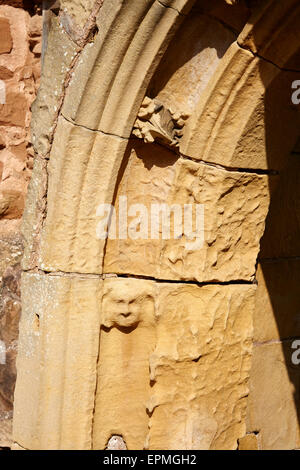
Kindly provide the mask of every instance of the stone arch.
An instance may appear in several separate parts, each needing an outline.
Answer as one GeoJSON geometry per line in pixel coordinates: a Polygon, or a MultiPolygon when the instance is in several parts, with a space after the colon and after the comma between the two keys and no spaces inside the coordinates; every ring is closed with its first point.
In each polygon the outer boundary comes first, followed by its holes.
{"type": "MultiPolygon", "coordinates": [[[[296,75],[299,45],[293,36],[293,24],[299,24],[298,2],[266,2],[227,49],[197,100],[175,152],[157,143],[149,145],[130,137],[147,89],[155,100],[160,62],[180,25],[188,15],[195,1],[137,1],[105,0],[95,20],[100,32],[84,47],[59,30],[59,20],[54,20],[45,62],[44,80],[36,106],[33,132],[37,157],[24,226],[26,242],[23,283],[23,305],[15,412],[15,440],[24,448],[103,448],[113,434],[122,436],[130,449],[139,433],[143,438],[137,447],[194,449],[201,448],[234,448],[246,432],[245,419],[252,345],[252,319],[254,308],[256,262],[270,197],[269,183],[274,171],[280,170],[285,152],[290,153],[298,137],[299,121],[294,107],[286,106],[286,119],[293,122],[289,136],[290,146],[277,150],[277,144],[266,151],[265,91],[278,92],[296,75]],[[210,208],[207,223],[207,242],[200,253],[185,252],[184,239],[162,242],[100,241],[96,238],[96,211],[99,204],[116,202],[123,191],[135,202],[144,183],[150,187],[149,199],[173,203],[203,202],[210,208]],[[121,328],[103,326],[102,320],[111,314],[102,305],[102,298],[111,296],[116,282],[125,299],[127,282],[137,291],[137,297],[131,301],[150,314],[138,321],[132,333],[121,328]],[[118,345],[128,352],[132,350],[136,341],[140,367],[126,369],[128,376],[118,393],[117,386],[107,375],[108,362],[101,360],[115,354],[119,360],[118,345]],[[60,36],[67,62],[61,65],[62,82],[56,84],[62,95],[49,105],[51,90],[46,71],[53,65],[51,43],[60,36]],[[122,396],[130,386],[128,378],[137,386],[140,407],[136,413],[133,400],[124,400],[133,417],[129,424],[122,396]],[[102,430],[109,394],[115,399],[102,430]],[[32,323],[39,311],[40,332],[33,331],[32,323]],[[44,116],[45,127],[38,125],[44,116]],[[156,168],[163,168],[161,178],[156,168]],[[168,345],[169,330],[173,338],[168,345]],[[32,388],[31,376],[37,381],[32,388]],[[146,308],[141,306],[147,296],[146,308]],[[219,241],[214,235],[219,229],[219,241]],[[137,423],[143,421],[142,431],[137,423]]],[[[168,111],[170,103],[157,93],[162,105],[168,111]]],[[[116,365],[115,378],[121,372],[116,365]]]]}

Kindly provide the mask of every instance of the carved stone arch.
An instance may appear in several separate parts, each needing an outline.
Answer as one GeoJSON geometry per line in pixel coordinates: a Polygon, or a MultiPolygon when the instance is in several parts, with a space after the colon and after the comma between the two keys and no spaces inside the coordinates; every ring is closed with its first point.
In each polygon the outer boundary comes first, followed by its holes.
{"type": "Polygon", "coordinates": [[[291,106],[291,84],[299,75],[299,44],[296,31],[299,23],[300,8],[297,1],[281,3],[269,1],[251,17],[237,39],[227,51],[218,69],[215,73],[206,90],[202,95],[195,112],[187,124],[187,129],[182,142],[181,150],[184,155],[229,167],[277,170],[281,168],[287,156],[296,144],[299,134],[299,114],[296,107],[291,106]],[[270,122],[264,122],[273,117],[267,114],[267,106],[277,110],[273,120],[273,135],[269,136],[267,126],[271,127],[270,122]],[[282,139],[281,130],[286,136],[286,140],[282,139]]]}
{"type": "MultiPolygon", "coordinates": [[[[266,151],[266,130],[264,116],[265,92],[269,89],[274,95],[298,74],[296,58],[299,50],[292,25],[299,24],[299,7],[294,0],[278,6],[279,2],[267,1],[243,29],[237,40],[226,37],[226,46],[194,102],[191,115],[185,124],[182,137],[176,133],[180,115],[189,112],[175,102],[175,113],[165,95],[157,93],[161,65],[179,39],[175,32],[187,20],[194,1],[104,0],[94,22],[84,45],[73,33],[64,16],[52,20],[44,66],[44,78],[35,107],[33,131],[37,156],[24,223],[25,246],[22,314],[15,403],[14,434],[16,442],[24,448],[86,449],[104,448],[112,436],[122,436],[128,448],[173,449],[234,449],[246,433],[245,421],[253,336],[256,262],[269,204],[269,170],[280,170],[284,157],[275,145],[266,151]],[[174,240],[99,240],[96,236],[98,206],[102,203],[118,205],[123,194],[128,195],[128,203],[165,202],[171,204],[203,203],[206,208],[205,243],[198,251],[186,250],[186,237],[174,240]],[[131,137],[132,129],[141,129],[149,117],[151,135],[164,137],[150,144],[131,137]],[[120,304],[134,305],[128,321],[122,309],[120,304]],[[56,65],[54,89],[50,72],[56,65]],[[149,116],[142,110],[148,105],[153,107],[149,116]],[[253,147],[257,141],[261,146],[257,153],[253,147]],[[151,99],[142,104],[145,93],[151,99]]],[[[285,118],[292,122],[288,145],[280,149],[288,154],[295,145],[299,123],[295,108],[288,104],[285,118]]],[[[232,24],[225,21],[225,29],[232,30],[232,24]]]]}
{"type": "Polygon", "coordinates": [[[82,48],[70,39],[70,30],[67,34],[57,18],[53,18],[44,63],[44,78],[35,107],[35,117],[32,124],[34,145],[37,155],[24,224],[25,248],[23,268],[31,272],[23,277],[24,302],[18,362],[19,377],[16,389],[15,440],[24,448],[91,448],[93,414],[100,326],[101,282],[92,275],[101,274],[105,242],[96,238],[96,213],[99,203],[112,203],[118,173],[134,121],[150,79],[172,36],[194,1],[187,0],[169,0],[162,2],[155,0],[109,0],[104,2],[96,19],[99,30],[93,41],[82,48]],[[80,292],[83,285],[90,291],[90,307],[80,292]],[[31,310],[32,293],[28,283],[32,285],[35,313],[31,310]],[[38,274],[39,270],[56,273],[52,276],[38,274]],[[66,346],[69,340],[73,343],[76,351],[66,346]],[[82,280],[80,273],[93,276],[82,280]],[[79,312],[86,311],[89,316],[75,315],[79,312]],[[51,303],[44,305],[45,295],[51,303]],[[99,191],[95,192],[95,177],[99,191]],[[70,273],[69,278],[62,277],[64,273],[70,273]],[[55,340],[55,328],[60,332],[55,340]],[[67,304],[73,311],[69,316],[67,304]],[[38,331],[33,327],[38,322],[39,324],[38,331]],[[52,311],[49,319],[48,308],[52,311]],[[56,74],[52,79],[53,69],[56,74]]]}

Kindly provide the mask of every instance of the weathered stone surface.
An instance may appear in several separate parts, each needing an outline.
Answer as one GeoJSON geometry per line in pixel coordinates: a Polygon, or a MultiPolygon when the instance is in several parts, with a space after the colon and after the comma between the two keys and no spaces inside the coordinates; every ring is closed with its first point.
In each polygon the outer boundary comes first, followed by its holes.
{"type": "Polygon", "coordinates": [[[20,266],[23,244],[20,232],[20,218],[23,212],[25,197],[28,183],[31,173],[33,158],[29,136],[30,110],[39,82],[40,70],[38,46],[41,42],[41,15],[0,4],[0,77],[1,83],[0,116],[0,338],[1,346],[0,381],[0,447],[11,447],[11,437],[13,399],[16,376],[16,370],[15,363],[17,351],[18,327],[21,309],[19,284],[20,266]]]}
{"type": "Polygon", "coordinates": [[[42,226],[45,210],[47,185],[48,179],[47,175],[46,162],[40,158],[36,158],[35,161],[31,179],[28,190],[26,207],[24,213],[22,224],[22,232],[25,244],[24,253],[22,260],[22,267],[26,270],[35,268],[38,264],[40,233],[42,226]]]}
{"type": "Polygon", "coordinates": [[[153,385],[148,407],[151,416],[148,447],[152,449],[236,449],[237,439],[245,433],[244,418],[251,356],[252,320],[252,311],[255,287],[249,286],[207,286],[203,287],[161,284],[159,290],[157,320],[157,340],[155,349],[150,361],[150,372],[153,385]]]}
{"type": "Polygon", "coordinates": [[[149,87],[150,96],[155,97],[167,106],[179,111],[191,113],[196,107],[200,97],[207,85],[229,45],[235,40],[235,34],[214,18],[203,13],[203,10],[198,7],[196,3],[191,13],[185,20],[181,26],[178,34],[171,43],[152,80],[149,87]]]}
{"type": "Polygon", "coordinates": [[[297,413],[299,395],[300,379],[299,368],[293,369],[287,362],[287,357],[291,357],[293,351],[291,348],[291,342],[288,342],[286,346],[288,350],[284,351],[281,343],[256,346],[253,353],[252,366],[249,385],[250,389],[248,407],[248,421],[247,428],[248,432],[260,431],[261,447],[264,450],[286,450],[299,448],[300,442],[300,436],[299,419],[297,413]]]}
{"type": "MultiPolygon", "coordinates": [[[[163,147],[152,145],[144,145],[138,141],[128,148],[126,163],[115,199],[116,215],[120,214],[120,196],[126,196],[128,208],[134,204],[144,204],[148,210],[148,214],[150,218],[151,203],[162,203],[170,201],[170,194],[176,175],[176,163],[178,157],[163,147]]],[[[147,276],[158,277],[159,261],[163,241],[159,239],[132,239],[128,236],[130,232],[124,235],[124,240],[120,239],[119,232],[116,240],[107,239],[106,252],[104,262],[104,272],[111,273],[137,274],[147,276]]],[[[128,220],[128,227],[134,218],[134,213],[128,220]]],[[[148,233],[151,238],[149,218],[148,233]]]]}
{"type": "Polygon", "coordinates": [[[127,449],[143,449],[148,431],[149,416],[145,407],[150,395],[149,359],[155,347],[155,302],[157,302],[157,286],[151,281],[128,279],[105,279],[104,284],[101,319],[102,327],[100,338],[101,343],[99,355],[93,436],[93,449],[104,449],[110,437],[115,434],[122,435],[127,449]]]}
{"type": "MultiPolygon", "coordinates": [[[[23,275],[23,305],[15,407],[15,440],[23,449],[191,449],[294,448],[300,445],[295,403],[299,394],[299,367],[291,363],[292,313],[297,309],[296,282],[290,281],[289,312],[282,318],[284,285],[278,287],[278,272],[268,265],[263,274],[270,278],[268,295],[259,269],[255,321],[256,329],[261,309],[262,329],[256,339],[248,413],[246,420],[253,339],[256,264],[274,177],[264,170],[281,170],[299,138],[299,119],[297,106],[291,103],[291,82],[300,77],[294,66],[287,71],[258,56],[270,47],[272,61],[282,51],[284,68],[294,64],[298,51],[294,25],[289,32],[290,18],[296,19],[295,0],[288,0],[282,8],[272,2],[240,2],[235,8],[225,4],[224,0],[202,1],[190,13],[194,0],[106,0],[96,14],[97,2],[63,1],[64,12],[53,11],[41,95],[36,104],[35,136],[39,158],[35,167],[24,228],[27,247],[24,268],[34,271],[23,275]],[[100,203],[113,204],[120,209],[121,196],[126,196],[128,205],[140,203],[149,208],[152,203],[183,204],[204,204],[204,243],[192,248],[184,233],[176,233],[176,239],[139,239],[136,235],[142,224],[131,209],[129,233],[115,241],[99,238],[100,203]],[[134,126],[149,143],[149,133],[134,124],[144,111],[141,107],[145,95],[155,100],[160,93],[167,111],[174,101],[179,123],[188,103],[192,115],[182,130],[181,147],[170,152],[166,147],[175,139],[161,139],[159,145],[148,145],[130,137],[134,126]],[[240,44],[234,42],[254,5],[257,12],[239,37],[240,44]],[[277,328],[271,317],[275,305],[280,315],[277,328]],[[258,45],[255,54],[247,48],[249,38],[258,45]],[[290,337],[280,345],[281,335],[290,337]],[[286,31],[291,46],[282,35],[286,31]]],[[[32,49],[38,57],[42,49],[32,39],[32,49]]],[[[7,78],[14,72],[3,65],[0,70],[7,78]]],[[[0,174],[6,174],[1,160],[0,174]]],[[[20,112],[14,119],[25,120],[20,112]]]]}
{"type": "MultiPolygon", "coordinates": [[[[264,230],[264,223],[268,208],[268,177],[259,175],[240,172],[228,172],[212,166],[200,164],[176,156],[160,147],[134,144],[131,154],[116,196],[116,213],[119,213],[118,202],[121,196],[126,195],[128,207],[135,203],[143,204],[147,207],[149,216],[148,239],[132,239],[128,235],[124,241],[119,237],[115,240],[108,240],[107,244],[104,271],[109,272],[136,274],[165,279],[173,279],[196,280],[200,282],[240,280],[252,280],[255,274],[255,265],[259,247],[259,242],[264,230]],[[203,247],[193,239],[195,244],[191,249],[188,245],[189,241],[185,235],[174,240],[174,232],[172,227],[170,240],[156,240],[151,239],[150,220],[151,206],[155,203],[179,204],[182,211],[184,204],[204,204],[204,242],[203,247]]],[[[135,219],[136,215],[130,214],[128,225],[135,219]]]]}
{"type": "Polygon", "coordinates": [[[4,272],[1,277],[0,292],[0,335],[1,347],[0,376],[0,413],[12,411],[13,403],[13,398],[16,376],[15,364],[17,349],[18,328],[20,317],[21,309],[19,280],[20,276],[20,267],[17,263],[15,266],[9,266],[4,272]]]}
{"type": "Polygon", "coordinates": [[[296,259],[261,261],[258,267],[257,276],[258,288],[256,298],[256,303],[254,319],[254,341],[261,343],[267,341],[283,339],[294,337],[300,337],[300,300],[299,296],[300,268],[300,260],[296,259]]]}
{"type": "MultiPolygon", "coordinates": [[[[8,48],[7,53],[0,55],[0,80],[5,83],[4,103],[0,105],[0,217],[8,219],[20,218],[23,212],[25,195],[32,168],[32,153],[30,149],[29,124],[31,115],[30,107],[34,98],[39,79],[38,53],[33,52],[33,44],[40,44],[40,34],[36,30],[40,20],[40,15],[31,16],[25,11],[7,6],[0,6],[0,17],[3,21],[0,25],[0,33],[12,41],[12,47],[8,48]],[[32,28],[34,22],[36,24],[35,33],[32,28]]],[[[1,46],[6,44],[0,40],[1,46]]]]}
{"type": "Polygon", "coordinates": [[[299,51],[298,32],[300,25],[300,8],[298,0],[288,0],[284,2],[273,1],[264,2],[261,8],[257,9],[255,14],[243,30],[238,39],[239,44],[280,67],[288,69],[300,70],[299,63],[299,51]]]}
{"type": "Polygon", "coordinates": [[[44,225],[41,242],[41,253],[38,266],[45,271],[56,271],[92,273],[101,273],[106,240],[97,239],[97,228],[98,220],[96,216],[98,206],[102,203],[113,203],[114,189],[122,159],[127,144],[127,140],[97,132],[93,132],[70,123],[61,117],[58,124],[48,166],[48,175],[47,214],[44,225]],[[65,159],[61,158],[64,153],[65,159]]]}
{"type": "Polygon", "coordinates": [[[101,281],[92,278],[84,279],[79,276],[65,277],[34,274],[23,274],[22,288],[23,296],[23,304],[17,365],[18,379],[15,395],[14,430],[14,440],[23,447],[37,449],[91,449],[91,430],[93,415],[96,380],[96,367],[99,345],[101,281]]]}
{"type": "Polygon", "coordinates": [[[187,123],[187,130],[181,142],[181,153],[193,158],[236,168],[270,169],[274,170],[281,169],[284,165],[286,159],[298,140],[300,121],[299,106],[291,105],[291,83],[300,78],[300,74],[296,72],[282,72],[274,65],[255,57],[248,51],[240,48],[235,42],[227,50],[216,71],[199,99],[196,110],[187,123]],[[281,138],[283,132],[287,137],[286,141],[281,138]]]}
{"type": "Polygon", "coordinates": [[[0,451],[2,450],[1,448],[10,448],[12,444],[11,435],[12,437],[12,415],[11,411],[6,413],[0,413],[0,451]]]}
{"type": "Polygon", "coordinates": [[[70,16],[77,27],[83,28],[91,13],[93,8],[96,3],[103,3],[103,0],[84,0],[86,1],[78,0],[61,0],[60,5],[61,12],[65,13],[70,16]]]}
{"type": "Polygon", "coordinates": [[[245,413],[248,375],[250,367],[252,328],[252,313],[255,286],[209,286],[203,287],[130,279],[112,279],[104,280],[102,311],[102,325],[99,359],[97,392],[95,406],[94,435],[94,448],[103,449],[112,434],[122,435],[128,449],[181,449],[236,448],[238,438],[246,432],[243,417],[245,413]]]}
{"type": "Polygon", "coordinates": [[[175,31],[185,17],[179,13],[184,7],[189,8],[193,2],[189,0],[180,0],[178,6],[179,11],[173,8],[173,2],[169,2],[172,8],[166,8],[168,2],[163,2],[166,6],[155,0],[145,0],[138,2],[127,2],[123,0],[106,0],[101,8],[97,17],[97,24],[99,31],[95,37],[93,46],[86,46],[74,71],[74,77],[71,81],[67,91],[62,112],[64,116],[85,127],[126,138],[130,136],[134,122],[151,77],[175,31]],[[93,98],[97,88],[97,101],[93,98]]]}
{"type": "Polygon", "coordinates": [[[0,383],[0,447],[10,447],[11,442],[13,398],[16,376],[16,371],[15,362],[17,350],[18,326],[21,308],[19,284],[20,262],[23,246],[20,234],[20,225],[19,221],[3,220],[0,223],[0,340],[1,344],[0,383]]]}
{"type": "Polygon", "coordinates": [[[68,74],[71,70],[72,65],[80,48],[73,42],[62,28],[57,17],[52,19],[48,40],[48,47],[44,58],[43,71],[43,76],[36,100],[32,108],[34,113],[31,126],[32,134],[32,139],[36,153],[41,156],[45,156],[49,154],[53,132],[56,126],[57,116],[62,103],[65,84],[68,74]]]}

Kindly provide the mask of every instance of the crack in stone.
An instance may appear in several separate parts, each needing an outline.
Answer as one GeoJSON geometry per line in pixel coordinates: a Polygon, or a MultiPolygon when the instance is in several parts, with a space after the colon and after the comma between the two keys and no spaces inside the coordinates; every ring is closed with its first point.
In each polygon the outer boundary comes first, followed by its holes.
{"type": "Polygon", "coordinates": [[[159,283],[163,283],[184,284],[201,286],[210,285],[234,285],[238,284],[249,285],[256,285],[256,280],[250,281],[240,279],[236,279],[228,281],[217,281],[219,280],[211,281],[206,281],[202,282],[189,280],[177,280],[163,279],[150,276],[139,275],[129,274],[116,274],[117,278],[127,278],[147,280],[151,280],[159,283]]]}
{"type": "Polygon", "coordinates": [[[240,48],[249,52],[255,57],[256,57],[268,63],[269,63],[280,70],[284,72],[299,73],[300,75],[300,69],[298,70],[294,69],[290,69],[282,67],[281,67],[277,64],[271,60],[263,56],[258,53],[251,50],[251,48],[244,46],[237,41],[236,42],[236,43],[240,48]]]}
{"type": "Polygon", "coordinates": [[[157,0],[157,4],[158,3],[162,6],[166,8],[171,9],[178,13],[180,15],[186,17],[187,15],[181,12],[177,9],[171,6],[167,5],[164,4],[161,0],[157,0]]]}
{"type": "Polygon", "coordinates": [[[14,441],[14,445],[15,444],[21,448],[23,450],[30,450],[26,448],[25,448],[22,446],[16,441],[14,441]]]}
{"type": "Polygon", "coordinates": [[[221,281],[215,280],[202,282],[190,280],[166,279],[158,278],[150,276],[132,274],[128,273],[124,274],[108,273],[99,274],[95,273],[81,273],[75,272],[53,271],[49,271],[38,269],[29,269],[22,271],[29,274],[37,274],[49,276],[54,277],[80,277],[84,279],[98,279],[102,280],[109,279],[137,279],[153,281],[159,283],[185,284],[198,286],[215,285],[225,286],[228,285],[257,285],[257,280],[250,281],[241,279],[235,279],[228,281],[221,281]]]}
{"type": "Polygon", "coordinates": [[[96,129],[92,129],[88,127],[81,124],[79,124],[68,118],[62,113],[60,113],[61,118],[62,117],[68,122],[73,125],[77,127],[82,128],[91,132],[92,132],[108,136],[119,138],[119,139],[128,141],[130,139],[113,133],[105,132],[101,130],[96,129]]]}
{"type": "MultiPolygon", "coordinates": [[[[194,158],[179,152],[174,149],[162,144],[161,142],[156,141],[151,145],[161,147],[168,150],[176,156],[183,159],[199,164],[210,166],[219,169],[230,172],[237,172],[255,174],[262,175],[277,176],[281,173],[277,170],[269,169],[248,168],[234,167],[227,166],[217,163],[213,162],[209,162],[205,160],[199,159],[194,158]]],[[[135,142],[141,140],[132,136],[127,140],[135,142]]]]}

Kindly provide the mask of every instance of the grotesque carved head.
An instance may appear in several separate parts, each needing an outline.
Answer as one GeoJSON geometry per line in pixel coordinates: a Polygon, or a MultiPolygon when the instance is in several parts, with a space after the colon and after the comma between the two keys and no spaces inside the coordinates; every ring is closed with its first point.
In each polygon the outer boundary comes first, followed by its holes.
{"type": "Polygon", "coordinates": [[[102,325],[108,328],[114,326],[126,328],[137,326],[141,322],[152,322],[154,318],[154,307],[153,284],[151,281],[147,281],[132,279],[106,279],[104,285],[104,290],[102,308],[102,325]]]}

